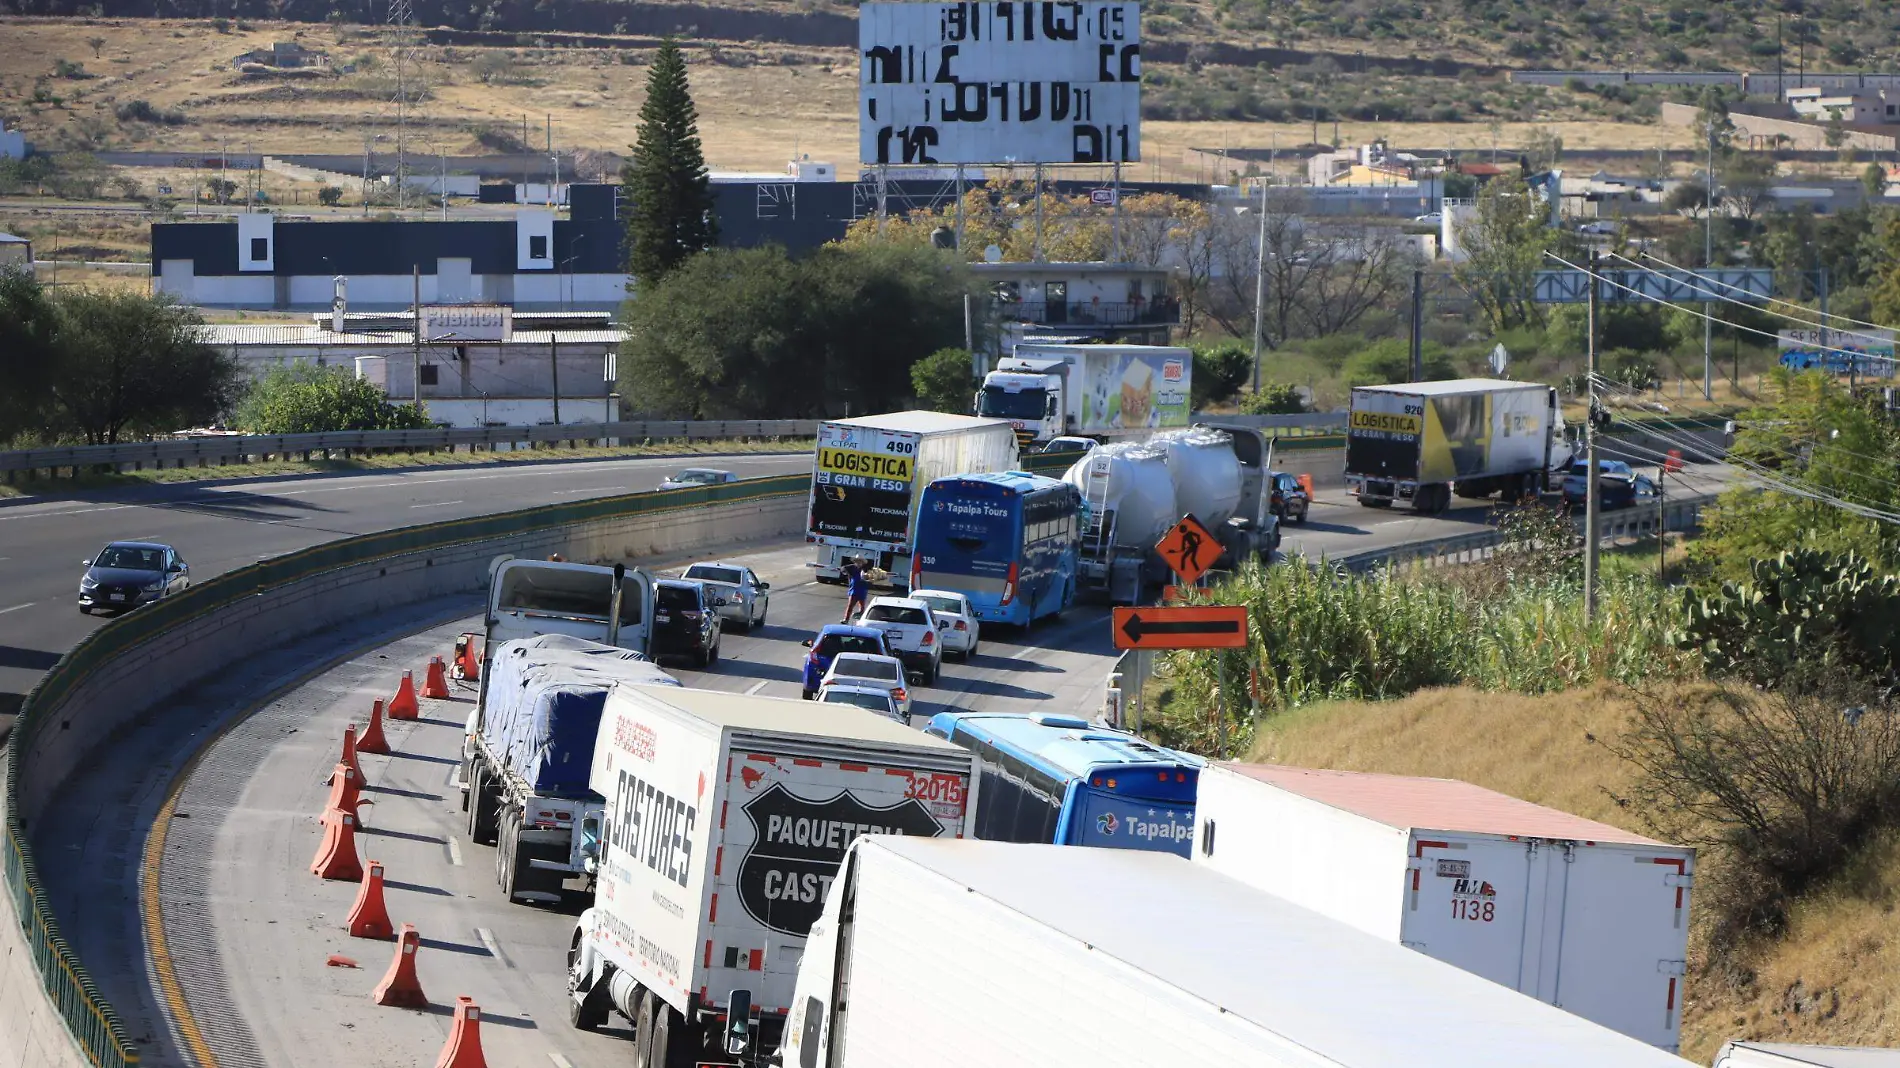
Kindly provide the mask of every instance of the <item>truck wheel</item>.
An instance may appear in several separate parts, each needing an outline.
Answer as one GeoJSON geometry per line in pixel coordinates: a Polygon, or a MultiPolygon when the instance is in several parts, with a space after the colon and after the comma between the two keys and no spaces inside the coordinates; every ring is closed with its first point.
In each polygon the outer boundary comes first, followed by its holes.
{"type": "Polygon", "coordinates": [[[693,1060],[685,1022],[670,1006],[656,1000],[652,1030],[652,1037],[649,1068],[691,1068],[693,1060]]]}
{"type": "Polygon", "coordinates": [[[605,982],[598,980],[590,981],[584,990],[580,985],[586,977],[581,974],[583,934],[578,928],[572,935],[567,957],[570,1024],[577,1029],[592,1032],[606,1023],[610,1007],[610,996],[605,982]]]}
{"type": "Polygon", "coordinates": [[[533,849],[524,849],[520,837],[523,828],[520,814],[511,811],[502,817],[499,836],[500,846],[497,852],[497,879],[505,898],[512,902],[517,890],[528,888],[523,885],[532,870],[529,866],[533,849]]]}
{"type": "Polygon", "coordinates": [[[475,844],[492,845],[496,843],[497,826],[499,815],[499,791],[491,782],[485,770],[478,767],[472,784],[469,826],[470,841],[475,844]]]}
{"type": "MultiPolygon", "coordinates": [[[[634,1068],[656,1068],[659,1062],[653,1057],[653,1040],[656,1020],[656,1000],[650,991],[641,988],[638,998],[634,1022],[634,1068]]],[[[665,1006],[657,1006],[662,1011],[665,1006]]]]}
{"type": "Polygon", "coordinates": [[[1361,496],[1358,501],[1363,507],[1384,509],[1390,507],[1393,502],[1390,498],[1373,498],[1361,496]]]}

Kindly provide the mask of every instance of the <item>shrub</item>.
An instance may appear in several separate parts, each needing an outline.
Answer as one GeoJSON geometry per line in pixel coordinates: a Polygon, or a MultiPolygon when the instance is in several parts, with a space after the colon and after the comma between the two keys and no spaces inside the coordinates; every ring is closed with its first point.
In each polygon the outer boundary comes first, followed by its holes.
{"type": "Polygon", "coordinates": [[[393,405],[378,387],[343,368],[324,367],[306,363],[275,369],[252,387],[239,408],[238,425],[252,433],[279,434],[391,429],[422,429],[430,425],[425,414],[414,404],[393,405]]]}
{"type": "Polygon", "coordinates": [[[911,378],[920,409],[964,415],[970,411],[976,387],[976,380],[973,375],[973,359],[970,351],[960,348],[941,348],[911,366],[911,378]]]}
{"type": "Polygon", "coordinates": [[[84,69],[82,64],[60,58],[55,60],[54,75],[59,78],[77,80],[92,77],[84,69]]]}
{"type": "Polygon", "coordinates": [[[1240,406],[1242,413],[1250,415],[1267,415],[1298,414],[1305,411],[1305,403],[1296,386],[1277,383],[1263,383],[1259,389],[1243,398],[1240,406]]]}
{"type": "Polygon", "coordinates": [[[318,200],[321,205],[333,207],[340,205],[344,197],[344,192],[342,188],[330,185],[326,185],[319,188],[317,194],[318,200]]]}
{"type": "Polygon", "coordinates": [[[1680,648],[1698,653],[1711,674],[1736,676],[1759,685],[1774,686],[1812,667],[1888,684],[1900,673],[1900,576],[1881,574],[1858,553],[1837,554],[1803,548],[1753,563],[1748,581],[1726,582],[1711,596],[1683,593],[1683,624],[1671,637],[1680,648]]]}
{"type": "Polygon", "coordinates": [[[1212,405],[1228,401],[1238,392],[1251,373],[1252,359],[1250,350],[1236,340],[1209,346],[1192,349],[1191,405],[1196,410],[1203,410],[1212,405]]]}

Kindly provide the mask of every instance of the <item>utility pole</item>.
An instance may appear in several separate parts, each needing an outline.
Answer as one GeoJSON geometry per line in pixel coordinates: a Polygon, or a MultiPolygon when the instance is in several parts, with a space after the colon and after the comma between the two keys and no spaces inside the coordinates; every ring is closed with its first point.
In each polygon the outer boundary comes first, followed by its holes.
{"type": "Polygon", "coordinates": [[[1261,385],[1261,368],[1265,282],[1264,271],[1267,205],[1267,176],[1262,176],[1259,215],[1255,299],[1255,311],[1252,344],[1253,376],[1253,390],[1257,394],[1261,385]]]}
{"type": "Polygon", "coordinates": [[[1114,263],[1124,263],[1122,240],[1122,207],[1120,203],[1120,189],[1122,160],[1118,158],[1114,161],[1111,193],[1113,201],[1112,244],[1114,263]]]}
{"type": "Polygon", "coordinates": [[[1410,348],[1411,382],[1423,382],[1422,349],[1422,308],[1423,302],[1422,283],[1423,271],[1415,268],[1412,274],[1412,292],[1410,314],[1410,348]]]}
{"type": "Polygon", "coordinates": [[[1586,623],[1593,622],[1596,616],[1600,522],[1600,503],[1598,457],[1596,438],[1598,347],[1597,313],[1599,296],[1598,253],[1593,249],[1589,257],[1587,317],[1587,386],[1588,408],[1584,430],[1586,469],[1586,495],[1584,565],[1584,603],[1586,623]]]}
{"type": "MultiPolygon", "coordinates": [[[[1715,124],[1712,117],[1707,130],[1708,145],[1707,168],[1705,176],[1705,271],[1712,269],[1713,192],[1716,180],[1714,170],[1715,124]]],[[[1705,361],[1704,394],[1705,400],[1712,399],[1712,318],[1704,315],[1704,353],[1705,361]]],[[[1592,282],[1592,294],[1596,293],[1594,276],[1592,282]]],[[[1592,374],[1596,370],[1592,364],[1592,374]]],[[[1594,485],[1594,465],[1592,475],[1594,485]]]]}
{"type": "Polygon", "coordinates": [[[420,392],[421,380],[420,368],[421,364],[422,324],[420,313],[420,271],[419,262],[412,266],[412,298],[413,356],[412,365],[413,389],[412,398],[418,409],[422,409],[422,400],[420,392]]]}
{"type": "Polygon", "coordinates": [[[1665,509],[1664,501],[1667,470],[1667,461],[1659,463],[1656,487],[1657,491],[1656,529],[1658,544],[1658,586],[1666,584],[1666,564],[1665,509]]]}
{"type": "Polygon", "coordinates": [[[1040,263],[1043,258],[1044,221],[1043,206],[1043,184],[1044,172],[1042,164],[1037,164],[1034,171],[1035,185],[1034,199],[1035,205],[1035,228],[1032,261],[1040,263]]]}
{"type": "Polygon", "coordinates": [[[550,363],[552,382],[553,421],[557,425],[561,424],[558,358],[558,344],[556,332],[550,330],[550,363]]]}

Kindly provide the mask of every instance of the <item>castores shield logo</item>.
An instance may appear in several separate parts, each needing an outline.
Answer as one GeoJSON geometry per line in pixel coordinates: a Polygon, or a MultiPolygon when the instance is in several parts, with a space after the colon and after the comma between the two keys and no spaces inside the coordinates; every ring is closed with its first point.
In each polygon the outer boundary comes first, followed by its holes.
{"type": "Polygon", "coordinates": [[[1119,821],[1116,815],[1112,812],[1105,813],[1098,817],[1098,828],[1103,835],[1111,835],[1115,833],[1119,825],[1119,821]]]}
{"type": "Polygon", "coordinates": [[[797,796],[777,782],[741,807],[754,829],[754,841],[741,862],[738,873],[739,899],[749,917],[775,931],[803,938],[821,913],[826,893],[852,840],[862,834],[902,834],[923,837],[940,837],[943,828],[923,803],[911,798],[883,808],[865,804],[846,791],[819,802],[797,796]]]}

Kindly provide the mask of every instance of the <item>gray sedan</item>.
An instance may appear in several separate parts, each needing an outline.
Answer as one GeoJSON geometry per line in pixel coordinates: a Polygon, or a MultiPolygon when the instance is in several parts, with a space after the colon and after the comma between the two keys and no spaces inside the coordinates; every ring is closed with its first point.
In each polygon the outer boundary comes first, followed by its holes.
{"type": "Polygon", "coordinates": [[[717,610],[722,620],[738,623],[748,631],[765,624],[769,606],[770,584],[759,580],[755,572],[743,565],[725,562],[710,562],[691,565],[681,574],[683,579],[699,582],[707,586],[714,595],[725,599],[725,604],[717,610]]]}

